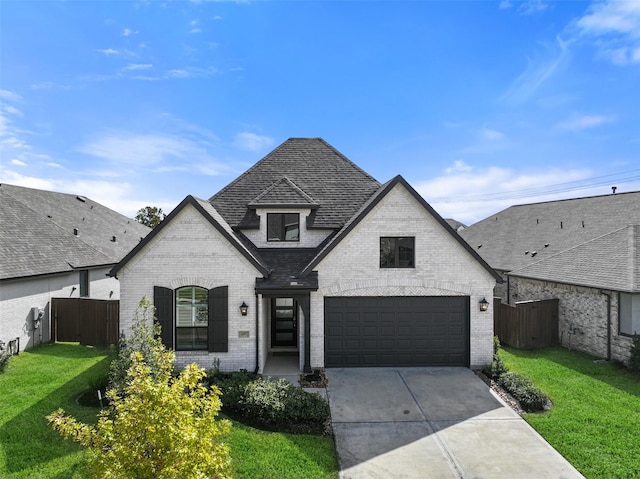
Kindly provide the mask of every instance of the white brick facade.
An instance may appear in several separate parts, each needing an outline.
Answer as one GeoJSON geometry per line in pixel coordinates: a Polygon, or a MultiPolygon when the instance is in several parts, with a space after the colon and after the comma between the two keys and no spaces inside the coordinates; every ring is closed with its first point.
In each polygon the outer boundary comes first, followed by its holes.
{"type": "Polygon", "coordinates": [[[254,370],[256,366],[256,321],[255,280],[260,274],[252,264],[235,248],[192,205],[187,205],[118,272],[121,288],[120,328],[126,332],[132,323],[138,303],[144,295],[153,300],[153,286],[160,286],[172,289],[187,285],[200,286],[208,289],[228,285],[229,293],[228,353],[210,353],[206,351],[190,352],[177,352],[176,362],[180,367],[194,361],[206,368],[212,367],[215,361],[219,359],[221,368],[228,371],[242,369],[254,370]],[[248,316],[242,316],[238,307],[244,302],[249,306],[248,316]]]}
{"type": "MultiPolygon", "coordinates": [[[[492,361],[493,311],[479,313],[478,302],[484,297],[491,298],[496,279],[423,206],[402,184],[397,184],[318,265],[319,291],[310,293],[310,321],[311,367],[324,367],[324,296],[468,296],[470,300],[470,366],[480,366],[492,361]],[[380,269],[380,236],[415,236],[415,269],[380,269]]],[[[219,359],[221,369],[228,371],[242,369],[262,371],[271,348],[270,327],[270,298],[255,293],[255,280],[263,274],[190,203],[172,217],[118,272],[121,285],[121,328],[126,331],[131,325],[138,302],[144,295],[152,299],[155,285],[174,290],[179,287],[193,285],[209,289],[221,286],[229,287],[229,353],[192,352],[177,352],[177,364],[181,366],[194,361],[208,369],[219,359]],[[249,316],[241,316],[238,307],[243,302],[249,305],[249,316]]],[[[301,309],[298,316],[299,349],[301,367],[304,361],[305,322],[301,309]]],[[[311,235],[314,241],[308,240],[304,222],[301,226],[301,244],[316,247],[321,237],[311,235]]],[[[259,236],[258,246],[266,246],[266,231],[260,229],[259,236]]]]}
{"type": "Polygon", "coordinates": [[[477,306],[480,299],[492,297],[495,278],[458,242],[443,227],[402,185],[397,184],[351,232],[320,263],[316,269],[319,274],[319,290],[311,295],[311,367],[320,367],[324,365],[324,296],[470,296],[470,362],[472,367],[488,364],[492,359],[493,310],[481,313],[477,306]],[[380,267],[380,236],[415,236],[415,268],[388,269],[380,267]]]}

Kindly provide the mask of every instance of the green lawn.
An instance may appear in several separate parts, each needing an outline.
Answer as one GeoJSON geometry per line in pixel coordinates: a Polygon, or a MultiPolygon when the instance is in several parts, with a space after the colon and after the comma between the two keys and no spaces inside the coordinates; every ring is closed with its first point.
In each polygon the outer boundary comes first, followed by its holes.
{"type": "Polygon", "coordinates": [[[526,351],[504,348],[500,353],[509,369],[520,373],[549,395],[554,405],[551,410],[543,413],[525,415],[525,419],[557,450],[564,456],[588,479],[640,477],[640,379],[617,364],[595,362],[593,357],[563,348],[549,348],[533,351],[526,351]]]}
{"type": "MultiPolygon", "coordinates": [[[[92,379],[105,373],[109,366],[106,352],[73,344],[46,345],[26,352],[12,358],[5,373],[0,375],[0,477],[10,479],[87,479],[83,466],[83,451],[73,443],[64,440],[49,428],[45,417],[60,406],[82,422],[94,422],[98,410],[77,405],[76,397],[87,388],[92,379]]],[[[338,477],[336,456],[332,438],[264,432],[235,423],[229,438],[235,478],[309,478],[334,479],[338,477]]]]}

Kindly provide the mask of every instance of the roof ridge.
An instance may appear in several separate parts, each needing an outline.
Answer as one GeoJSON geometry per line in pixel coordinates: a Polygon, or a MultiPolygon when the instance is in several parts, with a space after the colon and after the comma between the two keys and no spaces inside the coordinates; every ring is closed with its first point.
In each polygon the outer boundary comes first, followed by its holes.
{"type": "Polygon", "coordinates": [[[286,183],[307,202],[312,205],[317,205],[318,203],[300,187],[293,181],[285,175],[275,181],[268,187],[262,192],[248,203],[248,205],[257,205],[259,201],[266,196],[278,186],[284,182],[286,183]]]}
{"type": "MultiPolygon", "coordinates": [[[[527,203],[512,205],[501,211],[506,211],[507,209],[521,207],[525,207],[535,205],[547,204],[554,203],[576,201],[591,199],[611,197],[617,197],[625,195],[636,194],[640,193],[640,190],[636,191],[632,191],[615,193],[611,193],[599,195],[594,195],[581,197],[567,198],[527,203]]],[[[500,212],[497,213],[489,216],[494,216],[500,212]]]]}

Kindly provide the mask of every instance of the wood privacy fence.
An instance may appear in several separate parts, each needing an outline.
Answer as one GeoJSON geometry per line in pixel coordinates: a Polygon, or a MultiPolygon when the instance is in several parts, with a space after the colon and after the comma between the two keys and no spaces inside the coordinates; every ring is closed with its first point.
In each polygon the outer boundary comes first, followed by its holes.
{"type": "Polygon", "coordinates": [[[118,342],[119,330],[119,300],[100,300],[80,298],[52,298],[52,309],[51,313],[52,325],[52,340],[62,342],[78,342],[83,345],[105,347],[118,342]]]}
{"type": "Polygon", "coordinates": [[[514,306],[503,304],[499,298],[494,298],[494,333],[499,339],[502,344],[521,349],[535,349],[559,344],[558,307],[558,299],[521,302],[514,306]]]}

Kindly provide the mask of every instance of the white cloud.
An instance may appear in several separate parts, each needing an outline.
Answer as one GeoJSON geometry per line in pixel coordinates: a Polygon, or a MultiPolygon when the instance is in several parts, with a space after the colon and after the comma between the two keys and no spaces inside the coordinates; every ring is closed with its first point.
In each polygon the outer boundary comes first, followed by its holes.
{"type": "Polygon", "coordinates": [[[128,28],[124,28],[122,33],[121,35],[125,37],[126,37],[140,33],[137,31],[135,31],[128,28]]]}
{"type": "Polygon", "coordinates": [[[598,115],[583,115],[575,114],[569,118],[559,123],[558,126],[560,129],[572,131],[577,131],[595,127],[615,120],[612,116],[598,115]]]}
{"type": "Polygon", "coordinates": [[[123,70],[128,71],[133,71],[146,70],[151,68],[154,66],[151,64],[130,64],[123,68],[123,70]]]}
{"type": "Polygon", "coordinates": [[[18,109],[10,105],[4,107],[4,110],[8,113],[18,116],[23,116],[23,112],[18,109]]]}
{"type": "Polygon", "coordinates": [[[458,172],[465,172],[472,171],[473,167],[460,160],[455,160],[453,166],[449,167],[444,170],[447,174],[458,172]]]}
{"type": "Polygon", "coordinates": [[[519,7],[518,10],[519,13],[525,15],[530,15],[538,13],[543,11],[548,8],[548,3],[542,0],[527,0],[529,1],[522,2],[519,7]]]}
{"type": "Polygon", "coordinates": [[[556,41],[553,45],[549,45],[545,48],[545,52],[535,59],[528,58],[526,70],[516,78],[502,96],[502,99],[514,103],[523,103],[533,96],[539,88],[553,76],[557,70],[563,66],[567,59],[569,54],[567,45],[560,37],[556,37],[556,41]]]}
{"type": "Polygon", "coordinates": [[[604,58],[617,65],[640,64],[640,0],[606,0],[592,4],[587,13],[575,22],[575,27],[580,37],[592,41],[597,50],[599,57],[604,58]]]}
{"type": "Polygon", "coordinates": [[[553,188],[561,177],[563,182],[568,182],[584,180],[592,174],[586,170],[564,170],[550,169],[540,172],[520,172],[505,168],[492,166],[483,168],[480,176],[473,168],[465,169],[448,168],[446,174],[427,181],[413,183],[416,189],[443,217],[455,219],[469,225],[513,205],[572,197],[587,193],[572,191],[563,191],[559,188],[553,188]]]}
{"type": "Polygon", "coordinates": [[[17,159],[10,160],[12,165],[21,166],[27,166],[27,164],[26,163],[22,161],[17,159]]]}
{"type": "Polygon", "coordinates": [[[16,102],[20,101],[22,98],[20,95],[10,91],[6,90],[0,90],[0,97],[4,100],[16,102]]]}
{"type": "Polygon", "coordinates": [[[189,154],[199,149],[192,142],[173,135],[153,134],[138,134],[118,133],[105,135],[94,141],[81,146],[78,151],[93,156],[115,163],[142,166],[148,166],[162,163],[173,158],[187,158],[189,154]]]}
{"type": "Polygon", "coordinates": [[[186,78],[190,77],[190,75],[188,71],[183,69],[171,69],[173,70],[169,70],[166,74],[167,77],[172,78],[186,78]]]}
{"type": "Polygon", "coordinates": [[[502,0],[499,5],[499,8],[502,9],[508,9],[512,7],[512,4],[510,0],[502,0]]]}
{"type": "Polygon", "coordinates": [[[261,151],[273,145],[273,139],[268,136],[258,135],[254,133],[246,132],[242,132],[236,134],[233,140],[233,146],[243,150],[254,151],[261,151]]]}
{"type": "Polygon", "coordinates": [[[121,52],[117,50],[110,48],[106,48],[108,49],[96,49],[97,52],[102,53],[109,56],[110,55],[119,55],[121,52]]]}
{"type": "Polygon", "coordinates": [[[492,129],[488,128],[484,128],[481,132],[480,134],[483,139],[490,141],[495,141],[503,139],[505,136],[505,134],[499,131],[492,129]]]}

